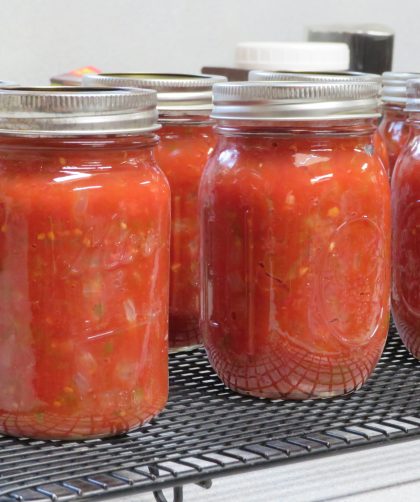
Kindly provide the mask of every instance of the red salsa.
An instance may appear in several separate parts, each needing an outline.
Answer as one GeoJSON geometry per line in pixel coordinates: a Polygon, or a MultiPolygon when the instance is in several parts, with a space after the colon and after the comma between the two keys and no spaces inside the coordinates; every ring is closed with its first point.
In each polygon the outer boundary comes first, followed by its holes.
{"type": "MultiPolygon", "coordinates": [[[[218,123],[219,141],[204,173],[200,194],[201,221],[202,299],[201,324],[204,344],[213,366],[224,383],[234,390],[260,397],[301,399],[345,394],[359,388],[371,374],[382,352],[388,330],[390,281],[390,207],[388,178],[374,147],[375,120],[371,119],[312,124],[308,122],[238,122],[220,119],[218,123]]],[[[256,101],[252,87],[246,97],[256,101]]]]}
{"type": "MultiPolygon", "coordinates": [[[[249,73],[249,81],[288,81],[319,82],[329,82],[356,83],[360,81],[369,82],[380,84],[382,80],[381,76],[376,74],[350,71],[336,72],[323,72],[317,73],[295,72],[286,72],[270,71],[254,70],[249,73]]],[[[385,142],[377,130],[374,136],[374,145],[387,173],[389,173],[389,160],[385,142]]]]}
{"type": "Polygon", "coordinates": [[[179,348],[197,345],[199,341],[198,319],[199,315],[199,265],[198,188],[202,172],[210,154],[214,147],[216,140],[212,126],[208,123],[204,125],[188,125],[164,124],[159,132],[160,140],[157,150],[156,157],[159,165],[167,177],[171,188],[171,194],[172,206],[170,286],[169,321],[170,344],[171,348],[179,348]]]}
{"type": "Polygon", "coordinates": [[[384,140],[378,129],[374,135],[374,146],[377,153],[379,157],[382,162],[384,168],[389,177],[391,176],[390,163],[389,157],[385,141],[384,140]]]}
{"type": "Polygon", "coordinates": [[[387,150],[388,155],[390,176],[392,175],[396,162],[401,151],[407,142],[410,134],[410,127],[407,121],[407,113],[402,108],[394,107],[386,107],[384,110],[384,115],[379,127],[379,131],[387,150]]]}
{"type": "Polygon", "coordinates": [[[379,132],[383,139],[388,153],[390,173],[390,177],[393,173],[394,167],[400,153],[409,140],[410,132],[410,128],[407,119],[408,115],[405,109],[407,102],[407,85],[410,80],[420,77],[420,74],[415,73],[393,72],[385,72],[382,79],[383,85],[381,98],[383,102],[383,117],[379,127],[379,132]]]}
{"type": "Polygon", "coordinates": [[[167,339],[170,194],[166,179],[154,161],[152,149],[156,142],[155,136],[140,135],[120,137],[97,135],[79,137],[39,138],[0,135],[0,389],[0,431],[6,434],[36,438],[66,439],[96,437],[126,432],[150,419],[164,407],[168,394],[167,339]]]}
{"type": "Polygon", "coordinates": [[[212,108],[212,87],[214,83],[226,81],[225,77],[208,75],[129,73],[105,73],[84,77],[87,85],[97,85],[135,87],[154,89],[158,94],[159,121],[163,125],[159,132],[160,140],[156,154],[157,162],[169,180],[171,191],[171,206],[172,214],[171,237],[170,296],[169,305],[169,346],[171,351],[191,348],[200,344],[199,326],[199,224],[197,203],[199,182],[203,170],[216,142],[209,114],[212,108]]]}
{"type": "Polygon", "coordinates": [[[420,80],[415,80],[409,86],[408,108],[410,112],[411,139],[404,149],[396,164],[392,182],[392,210],[393,220],[392,273],[393,277],[392,290],[392,308],[393,318],[404,343],[415,358],[420,359],[420,80]]]}

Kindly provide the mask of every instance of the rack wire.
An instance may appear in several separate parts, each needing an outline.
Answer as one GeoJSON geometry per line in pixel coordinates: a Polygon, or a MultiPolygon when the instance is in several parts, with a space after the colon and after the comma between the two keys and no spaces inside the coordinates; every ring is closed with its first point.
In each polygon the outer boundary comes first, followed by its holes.
{"type": "Polygon", "coordinates": [[[411,357],[392,328],[384,353],[371,378],[358,392],[344,397],[323,400],[289,401],[272,401],[235,394],[225,387],[212,370],[203,349],[173,354],[170,359],[170,398],[165,411],[149,424],[129,434],[109,439],[98,439],[79,442],[46,441],[0,437],[0,502],[59,501],[96,498],[103,499],[141,492],[153,492],[158,501],[165,500],[161,489],[174,486],[174,500],[182,501],[182,485],[196,482],[207,489],[216,477],[306,458],[312,455],[319,455],[406,438],[420,433],[420,363],[411,357]]]}

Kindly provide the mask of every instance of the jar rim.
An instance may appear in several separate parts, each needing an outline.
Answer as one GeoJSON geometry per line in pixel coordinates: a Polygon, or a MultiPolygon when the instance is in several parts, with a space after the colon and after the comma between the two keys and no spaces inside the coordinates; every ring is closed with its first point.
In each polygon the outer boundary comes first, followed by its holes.
{"type": "Polygon", "coordinates": [[[382,76],[382,101],[385,103],[395,104],[403,106],[407,104],[407,86],[409,81],[420,77],[420,73],[412,72],[396,72],[391,71],[387,72],[384,72],[382,76]]]}
{"type": "Polygon", "coordinates": [[[0,134],[6,134],[28,136],[80,136],[96,134],[104,135],[115,134],[135,134],[153,131],[160,127],[157,123],[156,94],[153,90],[147,90],[123,88],[101,88],[42,86],[35,87],[9,87],[0,89],[0,134]]]}
{"type": "Polygon", "coordinates": [[[321,82],[360,81],[370,81],[378,83],[382,83],[382,76],[378,74],[352,71],[332,72],[295,72],[273,71],[253,70],[249,72],[248,79],[250,81],[308,81],[321,82]]]}
{"type": "Polygon", "coordinates": [[[379,117],[379,94],[380,86],[378,82],[357,80],[353,81],[316,82],[315,81],[268,81],[232,82],[216,84],[213,89],[213,97],[214,109],[210,116],[215,119],[234,120],[266,120],[270,121],[332,120],[361,117],[379,117]]]}
{"type": "Polygon", "coordinates": [[[215,83],[226,82],[226,77],[220,75],[198,74],[160,73],[135,72],[130,73],[123,72],[119,73],[105,73],[84,75],[82,83],[87,86],[128,87],[147,89],[151,89],[157,92],[157,107],[159,112],[165,113],[170,112],[177,113],[190,112],[199,114],[204,111],[210,112],[212,108],[212,88],[215,83]]]}
{"type": "Polygon", "coordinates": [[[407,82],[407,97],[405,111],[411,113],[420,112],[420,78],[412,79],[407,82]]]}

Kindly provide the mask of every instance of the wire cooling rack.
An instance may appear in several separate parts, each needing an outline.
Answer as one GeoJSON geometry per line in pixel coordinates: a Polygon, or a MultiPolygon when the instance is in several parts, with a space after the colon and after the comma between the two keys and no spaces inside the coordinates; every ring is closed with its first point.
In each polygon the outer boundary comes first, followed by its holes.
{"type": "Polygon", "coordinates": [[[208,489],[213,478],[328,453],[400,439],[420,434],[420,363],[411,358],[392,327],[385,351],[373,375],[361,390],[348,396],[326,400],[286,401],[271,401],[239,395],[228,390],[214,374],[202,349],[172,355],[170,359],[170,397],[166,410],[148,425],[134,432],[119,437],[75,442],[46,441],[0,437],[0,502],[61,501],[76,499],[102,499],[143,492],[153,492],[158,501],[164,501],[163,488],[174,487],[174,501],[182,501],[182,485],[195,482],[208,489]]]}

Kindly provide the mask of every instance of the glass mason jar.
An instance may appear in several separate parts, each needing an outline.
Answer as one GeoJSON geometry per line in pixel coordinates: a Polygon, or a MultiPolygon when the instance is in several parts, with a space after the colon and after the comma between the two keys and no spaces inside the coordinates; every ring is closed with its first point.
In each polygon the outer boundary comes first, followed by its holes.
{"type": "Polygon", "coordinates": [[[170,192],[166,179],[154,160],[153,150],[158,138],[153,132],[157,127],[156,96],[152,90],[45,88],[16,88],[0,92],[0,432],[9,435],[48,439],[92,438],[127,432],[152,418],[165,406],[168,390],[167,333],[169,266],[170,192]]]}
{"type": "Polygon", "coordinates": [[[208,117],[212,107],[212,87],[214,83],[226,81],[224,77],[201,75],[155,74],[122,74],[105,74],[86,76],[84,82],[89,85],[111,85],[148,88],[158,91],[158,101],[159,121],[162,126],[159,132],[160,139],[156,154],[157,162],[170,182],[172,206],[170,292],[169,313],[169,346],[171,351],[196,347],[200,342],[198,323],[199,319],[199,245],[198,190],[201,175],[208,158],[216,143],[212,120],[208,117]]]}
{"type": "Polygon", "coordinates": [[[407,121],[408,115],[405,109],[407,98],[407,82],[410,80],[420,76],[420,74],[416,73],[384,72],[383,77],[383,83],[382,98],[383,104],[382,108],[383,118],[379,127],[379,132],[385,143],[388,154],[390,169],[390,176],[392,175],[396,161],[402,149],[409,139],[410,132],[410,128],[407,121]]]}
{"type": "MultiPolygon", "coordinates": [[[[375,74],[350,71],[342,72],[326,72],[318,73],[296,72],[281,72],[254,70],[249,73],[249,81],[291,81],[336,82],[342,81],[345,82],[352,82],[363,81],[374,82],[380,85],[382,81],[382,76],[375,74]]],[[[390,175],[390,165],[386,145],[378,129],[374,132],[374,146],[379,156],[388,175],[390,175]]]]}
{"type": "Polygon", "coordinates": [[[361,81],[351,83],[259,82],[216,84],[214,88],[214,116],[219,137],[216,148],[203,174],[200,190],[201,238],[201,326],[203,341],[211,363],[224,383],[233,390],[258,397],[299,399],[329,397],[348,393],[360,387],[372,372],[382,352],[388,331],[390,283],[390,198],[388,178],[373,144],[377,124],[378,83],[361,81]]]}
{"type": "Polygon", "coordinates": [[[393,318],[403,342],[415,358],[420,359],[420,79],[409,81],[407,108],[411,133],[410,139],[403,149],[396,163],[392,183],[392,216],[393,220],[392,269],[392,310],[393,318]]]}

